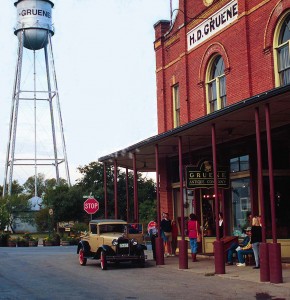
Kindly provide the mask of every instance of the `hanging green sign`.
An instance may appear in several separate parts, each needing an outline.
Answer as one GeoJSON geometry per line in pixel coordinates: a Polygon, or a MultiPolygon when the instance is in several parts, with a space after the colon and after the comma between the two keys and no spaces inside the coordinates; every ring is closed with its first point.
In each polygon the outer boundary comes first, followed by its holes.
{"type": "MultiPolygon", "coordinates": [[[[204,188],[212,188],[214,185],[214,178],[213,167],[212,162],[207,160],[203,160],[196,166],[191,166],[193,165],[186,166],[186,185],[187,189],[204,188]]],[[[229,173],[228,168],[224,167],[218,167],[217,173],[218,181],[218,188],[229,188],[229,173]]]]}

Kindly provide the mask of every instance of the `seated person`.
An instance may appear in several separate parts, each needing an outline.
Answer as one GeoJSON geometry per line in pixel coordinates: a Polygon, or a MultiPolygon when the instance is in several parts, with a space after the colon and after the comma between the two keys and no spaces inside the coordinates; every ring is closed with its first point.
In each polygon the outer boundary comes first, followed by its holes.
{"type": "MultiPolygon", "coordinates": [[[[233,265],[233,254],[238,252],[236,250],[239,245],[242,248],[246,247],[250,242],[251,240],[251,229],[249,226],[246,230],[246,235],[247,235],[242,242],[242,243],[239,244],[235,242],[236,243],[232,243],[228,251],[227,260],[227,265],[233,265]]],[[[249,253],[252,253],[253,251],[254,250],[250,249],[249,253]]],[[[242,251],[246,251],[248,249],[245,249],[242,251]]],[[[245,252],[244,254],[246,254],[245,252]]]]}
{"type": "Polygon", "coordinates": [[[129,226],[129,232],[130,234],[134,234],[139,233],[137,226],[137,224],[129,224],[128,228],[129,226]]]}

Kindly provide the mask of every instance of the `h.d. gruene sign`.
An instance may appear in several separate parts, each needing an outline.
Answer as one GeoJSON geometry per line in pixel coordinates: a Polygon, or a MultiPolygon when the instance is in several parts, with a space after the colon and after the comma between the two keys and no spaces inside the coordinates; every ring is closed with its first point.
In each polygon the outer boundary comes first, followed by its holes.
{"type": "MultiPolygon", "coordinates": [[[[186,169],[186,185],[187,189],[204,188],[210,188],[214,186],[214,176],[212,162],[210,161],[202,161],[202,162],[197,165],[199,166],[187,166],[186,169]]],[[[218,181],[218,187],[221,188],[228,188],[229,186],[229,172],[227,168],[223,167],[218,167],[217,173],[218,181]]]]}

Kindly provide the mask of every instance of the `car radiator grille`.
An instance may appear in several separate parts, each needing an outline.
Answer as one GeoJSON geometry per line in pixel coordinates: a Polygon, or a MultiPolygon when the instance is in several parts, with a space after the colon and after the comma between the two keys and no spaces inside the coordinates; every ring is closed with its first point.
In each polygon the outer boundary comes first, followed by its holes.
{"type": "Polygon", "coordinates": [[[130,243],[128,239],[122,239],[121,241],[120,239],[118,245],[116,249],[117,255],[130,255],[130,243]]]}

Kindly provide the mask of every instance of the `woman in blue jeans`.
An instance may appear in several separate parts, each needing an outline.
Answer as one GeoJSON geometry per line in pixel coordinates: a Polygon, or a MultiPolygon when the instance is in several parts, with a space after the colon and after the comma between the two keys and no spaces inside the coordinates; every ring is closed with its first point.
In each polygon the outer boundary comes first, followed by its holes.
{"type": "Polygon", "coordinates": [[[259,247],[259,246],[262,241],[262,229],[260,221],[260,218],[256,216],[252,220],[252,234],[251,238],[252,246],[254,254],[255,260],[255,267],[252,268],[256,269],[259,269],[260,267],[259,247]]]}
{"type": "Polygon", "coordinates": [[[196,260],[196,256],[198,248],[197,237],[199,233],[199,226],[196,215],[192,213],[189,217],[190,219],[188,222],[188,228],[187,226],[188,231],[188,235],[190,243],[192,257],[192,261],[194,262],[198,261],[196,260]]]}

